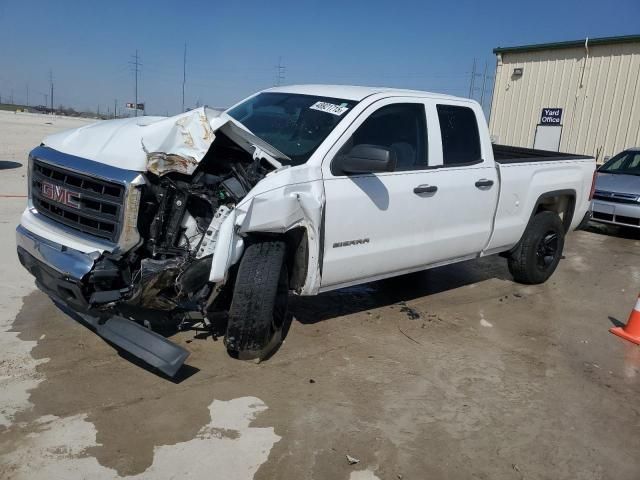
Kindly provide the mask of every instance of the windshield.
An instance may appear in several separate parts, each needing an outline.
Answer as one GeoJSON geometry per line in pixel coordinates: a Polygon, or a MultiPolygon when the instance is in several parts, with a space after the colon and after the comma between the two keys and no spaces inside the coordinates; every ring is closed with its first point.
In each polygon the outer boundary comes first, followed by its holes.
{"type": "Polygon", "coordinates": [[[305,163],[313,153],[346,114],[357,102],[348,100],[297,94],[267,92],[258,94],[233,108],[227,112],[231,117],[240,122],[254,134],[267,142],[291,158],[294,165],[305,163]]]}
{"type": "Polygon", "coordinates": [[[640,151],[625,151],[615,156],[601,167],[598,171],[605,173],[619,174],[638,175],[640,176],[640,151]]]}

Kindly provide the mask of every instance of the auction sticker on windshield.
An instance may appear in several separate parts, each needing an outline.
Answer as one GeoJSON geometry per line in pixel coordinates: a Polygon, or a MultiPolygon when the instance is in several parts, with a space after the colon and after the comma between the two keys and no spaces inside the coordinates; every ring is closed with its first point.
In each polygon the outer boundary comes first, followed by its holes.
{"type": "Polygon", "coordinates": [[[346,104],[338,105],[326,102],[319,101],[309,107],[311,109],[317,110],[335,115],[340,116],[349,109],[346,104]]]}

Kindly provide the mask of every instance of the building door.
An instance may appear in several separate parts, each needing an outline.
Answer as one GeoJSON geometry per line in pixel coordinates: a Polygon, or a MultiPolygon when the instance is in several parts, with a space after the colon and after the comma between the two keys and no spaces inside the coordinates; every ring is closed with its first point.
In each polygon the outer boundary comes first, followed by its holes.
{"type": "Polygon", "coordinates": [[[538,124],[536,130],[533,148],[542,150],[559,152],[560,144],[562,129],[562,125],[548,125],[538,124]]]}

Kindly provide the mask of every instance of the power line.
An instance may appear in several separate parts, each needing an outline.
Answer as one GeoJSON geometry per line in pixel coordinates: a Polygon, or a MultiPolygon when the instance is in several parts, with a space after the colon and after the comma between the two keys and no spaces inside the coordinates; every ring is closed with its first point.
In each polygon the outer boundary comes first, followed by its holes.
{"type": "Polygon", "coordinates": [[[484,96],[486,87],[487,73],[488,65],[488,61],[485,61],[485,66],[484,70],[482,87],[480,103],[481,106],[484,107],[484,96]]]}
{"type": "Polygon", "coordinates": [[[136,118],[138,115],[138,82],[139,68],[143,65],[139,60],[138,50],[136,48],[135,55],[136,56],[132,56],[133,60],[127,63],[134,67],[135,71],[135,101],[134,108],[136,118]]]}
{"type": "Polygon", "coordinates": [[[49,73],[50,87],[50,97],[51,107],[51,111],[53,114],[54,106],[53,108],[54,102],[54,91],[53,74],[51,68],[49,73]]]}
{"type": "Polygon", "coordinates": [[[185,113],[185,94],[186,72],[186,62],[187,50],[187,46],[186,41],[184,45],[183,67],[183,72],[182,93],[182,108],[181,113],[185,113]]]}
{"type": "Polygon", "coordinates": [[[484,73],[480,73],[476,71],[476,60],[474,57],[473,67],[471,75],[469,91],[468,98],[472,98],[476,95],[478,90],[480,90],[480,99],[479,103],[483,109],[484,107],[485,94],[487,89],[487,80],[491,81],[494,77],[488,74],[488,61],[485,61],[484,73]],[[476,77],[482,77],[482,87],[476,87],[475,85],[476,77]]]}
{"type": "Polygon", "coordinates": [[[472,98],[474,90],[475,81],[475,77],[479,74],[476,73],[476,59],[474,56],[472,70],[471,74],[469,91],[468,98],[472,98]]]}
{"type": "Polygon", "coordinates": [[[279,57],[278,64],[275,68],[276,68],[276,81],[275,85],[280,86],[284,83],[286,67],[282,64],[282,57],[279,57]]]}

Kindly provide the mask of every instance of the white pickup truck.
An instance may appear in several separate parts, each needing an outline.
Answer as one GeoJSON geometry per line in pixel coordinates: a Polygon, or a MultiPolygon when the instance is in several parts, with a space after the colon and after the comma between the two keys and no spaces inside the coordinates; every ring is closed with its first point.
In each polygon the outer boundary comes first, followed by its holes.
{"type": "Polygon", "coordinates": [[[562,255],[565,234],[578,226],[588,214],[595,168],[593,157],[492,145],[481,107],[472,100],[418,91],[344,86],[307,85],[274,88],[257,93],[224,112],[202,108],[172,117],[144,117],[105,121],[50,136],[29,154],[29,202],[17,230],[18,254],[23,265],[36,277],[38,285],[62,307],[92,322],[98,333],[172,376],[189,353],[139,325],[154,326],[159,318],[179,323],[186,313],[200,312],[203,321],[226,320],[226,349],[241,358],[264,357],[278,344],[286,316],[288,294],[311,295],[334,289],[493,254],[505,255],[516,282],[543,283],[554,271],[562,255]]]}

